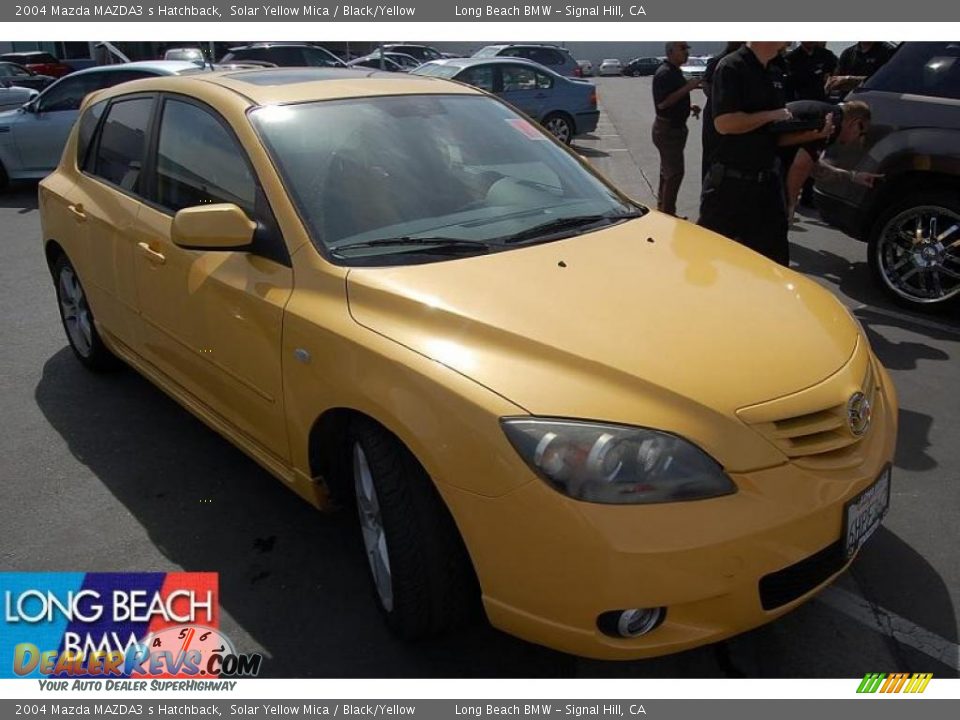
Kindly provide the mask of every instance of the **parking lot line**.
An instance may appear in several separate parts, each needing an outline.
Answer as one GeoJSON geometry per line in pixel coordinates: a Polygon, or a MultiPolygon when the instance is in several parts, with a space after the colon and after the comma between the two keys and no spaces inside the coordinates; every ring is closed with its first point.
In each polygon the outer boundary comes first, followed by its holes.
{"type": "Polygon", "coordinates": [[[872,629],[920,652],[955,670],[960,671],[960,645],[941,637],[890,611],[875,605],[864,598],[836,587],[829,587],[817,597],[818,601],[872,629]]]}

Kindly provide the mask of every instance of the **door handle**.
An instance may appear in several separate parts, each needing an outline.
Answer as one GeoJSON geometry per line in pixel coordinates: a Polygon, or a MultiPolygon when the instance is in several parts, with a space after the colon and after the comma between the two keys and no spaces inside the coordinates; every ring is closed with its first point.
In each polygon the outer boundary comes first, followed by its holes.
{"type": "Polygon", "coordinates": [[[76,219],[81,222],[86,220],[87,216],[81,203],[73,204],[67,206],[69,211],[73,214],[76,219]]]}
{"type": "Polygon", "coordinates": [[[165,263],[166,257],[161,253],[154,250],[145,242],[139,242],[138,247],[144,255],[145,254],[150,262],[160,265],[165,263]]]}

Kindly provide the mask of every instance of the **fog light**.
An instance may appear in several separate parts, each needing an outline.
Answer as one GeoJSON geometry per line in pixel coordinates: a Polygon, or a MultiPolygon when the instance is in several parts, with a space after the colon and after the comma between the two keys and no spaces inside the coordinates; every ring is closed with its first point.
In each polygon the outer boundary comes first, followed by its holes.
{"type": "Polygon", "coordinates": [[[605,612],[598,617],[597,624],[599,629],[604,633],[613,637],[635,638],[650,632],[661,624],[665,616],[665,607],[652,608],[630,609],[605,612]]]}

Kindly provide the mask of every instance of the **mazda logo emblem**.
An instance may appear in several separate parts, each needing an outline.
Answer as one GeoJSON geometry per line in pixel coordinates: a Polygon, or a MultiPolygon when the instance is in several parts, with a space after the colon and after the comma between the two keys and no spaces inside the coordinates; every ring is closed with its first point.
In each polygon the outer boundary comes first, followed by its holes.
{"type": "Polygon", "coordinates": [[[856,392],[850,398],[847,404],[847,419],[850,430],[854,436],[859,437],[863,435],[869,427],[872,416],[872,408],[869,399],[861,392],[856,392]]]}

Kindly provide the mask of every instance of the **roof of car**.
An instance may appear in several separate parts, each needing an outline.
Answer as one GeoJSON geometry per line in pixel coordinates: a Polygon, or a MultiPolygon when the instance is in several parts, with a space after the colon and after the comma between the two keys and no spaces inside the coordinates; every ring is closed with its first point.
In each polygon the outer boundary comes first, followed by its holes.
{"type": "Polygon", "coordinates": [[[259,49],[279,47],[307,47],[325,49],[321,46],[310,43],[302,42],[257,42],[228,48],[228,52],[232,52],[240,50],[253,49],[259,49]]]}
{"type": "Polygon", "coordinates": [[[447,65],[459,67],[468,67],[476,65],[495,64],[515,64],[527,65],[535,69],[549,72],[553,74],[557,74],[555,71],[534,61],[524,58],[509,56],[494,56],[490,57],[445,58],[431,61],[424,64],[447,65]]]}
{"type": "Polygon", "coordinates": [[[481,94],[477,90],[464,85],[436,78],[368,69],[298,67],[219,71],[211,71],[176,77],[161,77],[132,81],[98,92],[97,99],[146,90],[175,91],[188,95],[194,94],[207,95],[214,86],[230,91],[234,96],[242,96],[250,104],[261,105],[399,94],[481,94]]]}

